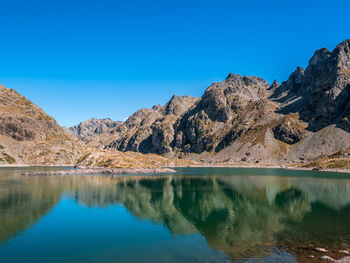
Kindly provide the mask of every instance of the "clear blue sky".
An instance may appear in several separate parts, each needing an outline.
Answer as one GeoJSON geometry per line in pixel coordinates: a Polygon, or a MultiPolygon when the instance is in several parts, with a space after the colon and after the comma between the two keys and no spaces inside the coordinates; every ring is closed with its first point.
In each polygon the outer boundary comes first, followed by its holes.
{"type": "Polygon", "coordinates": [[[349,1],[287,1],[283,0],[273,1],[209,1],[179,0],[175,1],[89,0],[0,0],[0,83],[19,92],[41,107],[62,125],[70,126],[92,117],[121,120],[140,108],[165,103],[174,94],[200,96],[211,82],[223,80],[229,72],[260,76],[271,82],[276,78],[280,83],[299,65],[304,67],[315,50],[322,47],[332,48],[345,39],[350,38],[349,1]]]}

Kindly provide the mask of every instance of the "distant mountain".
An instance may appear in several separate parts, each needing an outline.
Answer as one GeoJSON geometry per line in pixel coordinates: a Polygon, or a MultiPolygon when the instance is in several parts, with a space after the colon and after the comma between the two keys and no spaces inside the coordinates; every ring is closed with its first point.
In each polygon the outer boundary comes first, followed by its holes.
{"type": "Polygon", "coordinates": [[[85,150],[86,146],[73,136],[65,132],[57,123],[53,118],[46,114],[43,110],[15,91],[0,85],[0,164],[11,164],[16,165],[20,164],[41,165],[73,165],[85,150]]]}
{"type": "Polygon", "coordinates": [[[155,106],[151,109],[142,109],[133,114],[125,123],[112,128],[108,132],[110,136],[104,143],[106,147],[115,148],[122,151],[132,151],[146,153],[155,153],[212,162],[244,162],[285,163],[312,160],[319,156],[350,148],[350,40],[344,40],[332,52],[323,48],[316,51],[305,70],[299,67],[291,74],[288,80],[279,85],[276,81],[271,85],[261,78],[231,74],[222,82],[212,84],[201,98],[182,97],[174,96],[165,106],[155,106]]]}
{"type": "Polygon", "coordinates": [[[80,122],[79,124],[69,128],[70,131],[79,138],[83,140],[85,140],[89,137],[95,134],[101,134],[106,133],[109,129],[117,126],[123,123],[119,121],[112,121],[110,118],[100,119],[93,118],[86,121],[80,122]]]}

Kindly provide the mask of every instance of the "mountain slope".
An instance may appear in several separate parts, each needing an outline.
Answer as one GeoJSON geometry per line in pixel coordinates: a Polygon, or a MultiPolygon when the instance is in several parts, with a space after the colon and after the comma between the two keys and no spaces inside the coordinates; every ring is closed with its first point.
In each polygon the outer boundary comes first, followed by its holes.
{"type": "Polygon", "coordinates": [[[174,123],[200,99],[187,96],[173,96],[170,101],[163,106],[158,105],[153,107],[152,109],[142,109],[136,112],[128,118],[126,122],[120,125],[111,131],[112,137],[108,146],[112,148],[116,148],[121,151],[134,151],[144,153],[149,153],[166,154],[172,152],[171,144],[174,139],[174,123]]]}
{"type": "MultiPolygon", "coordinates": [[[[133,151],[145,153],[155,153],[211,162],[261,162],[274,164],[309,161],[323,155],[334,153],[350,147],[350,40],[345,40],[332,51],[323,48],[316,51],[305,70],[299,67],[292,73],[288,79],[280,85],[275,81],[271,86],[261,78],[231,74],[222,82],[212,84],[200,99],[185,99],[189,102],[176,114],[166,114],[166,106],[156,106],[152,109],[142,109],[131,116],[126,122],[112,131],[113,135],[105,146],[124,151],[133,151]]],[[[177,103],[181,105],[185,103],[178,99],[177,103]]]]}
{"type": "Polygon", "coordinates": [[[83,143],[73,136],[64,132],[54,119],[46,114],[43,110],[15,91],[0,85],[0,164],[12,164],[17,165],[21,164],[40,165],[72,165],[82,155],[85,150],[83,143]]]}

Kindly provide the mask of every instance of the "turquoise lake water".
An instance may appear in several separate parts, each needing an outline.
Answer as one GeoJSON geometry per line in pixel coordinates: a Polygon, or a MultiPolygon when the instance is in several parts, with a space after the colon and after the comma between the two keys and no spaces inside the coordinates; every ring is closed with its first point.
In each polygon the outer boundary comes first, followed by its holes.
{"type": "Polygon", "coordinates": [[[267,262],[296,262],[294,256],[280,248],[307,245],[331,248],[350,247],[350,175],[307,171],[290,171],[278,169],[201,168],[178,168],[178,173],[152,176],[101,176],[97,175],[37,176],[23,176],[22,173],[28,170],[41,170],[50,168],[0,168],[0,262],[183,262],[267,262]]]}

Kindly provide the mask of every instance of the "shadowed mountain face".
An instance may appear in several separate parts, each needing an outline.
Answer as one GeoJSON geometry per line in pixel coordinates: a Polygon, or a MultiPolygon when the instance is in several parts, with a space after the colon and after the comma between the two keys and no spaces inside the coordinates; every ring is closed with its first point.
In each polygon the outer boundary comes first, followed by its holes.
{"type": "MultiPolygon", "coordinates": [[[[18,183],[14,184],[5,191],[0,191],[0,220],[2,241],[13,237],[33,224],[57,203],[61,195],[70,196],[81,205],[89,207],[104,207],[112,210],[113,205],[120,204],[139,220],[149,220],[155,225],[161,224],[169,230],[173,236],[201,234],[211,248],[222,251],[233,259],[238,259],[243,257],[266,256],[272,247],[309,245],[331,248],[346,247],[350,246],[350,231],[348,225],[350,218],[350,181],[343,179],[323,179],[250,175],[225,176],[219,172],[206,172],[202,168],[203,175],[171,176],[154,177],[150,176],[120,177],[100,176],[20,177],[18,183]]],[[[14,182],[12,178],[6,182],[2,181],[2,186],[14,182]]]]}
{"type": "Polygon", "coordinates": [[[302,160],[313,160],[318,156],[337,152],[350,147],[350,130],[349,126],[350,110],[350,40],[344,40],[332,52],[324,48],[316,51],[305,70],[299,67],[291,74],[288,80],[279,85],[276,81],[270,86],[261,78],[231,74],[222,82],[212,84],[200,98],[181,97],[175,96],[164,106],[155,106],[151,109],[142,109],[133,114],[125,123],[109,130],[109,138],[102,143],[105,147],[115,148],[121,151],[133,151],[145,153],[154,153],[213,162],[238,162],[242,161],[271,163],[298,162],[302,160]]]}
{"type": "Polygon", "coordinates": [[[144,153],[151,153],[164,154],[172,152],[171,144],[174,140],[174,125],[177,120],[199,100],[198,98],[193,98],[189,96],[185,96],[181,97],[177,96],[173,96],[169,102],[163,106],[155,106],[151,109],[142,109],[136,112],[128,118],[126,122],[111,131],[112,136],[109,145],[109,147],[124,151],[136,151],[144,153]]]}

